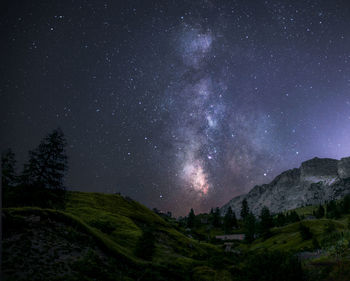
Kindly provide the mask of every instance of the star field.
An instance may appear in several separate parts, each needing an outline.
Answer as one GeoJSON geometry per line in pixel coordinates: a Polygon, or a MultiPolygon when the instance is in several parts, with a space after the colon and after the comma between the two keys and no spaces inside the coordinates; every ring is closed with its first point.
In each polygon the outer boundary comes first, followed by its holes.
{"type": "Polygon", "coordinates": [[[120,192],[148,206],[184,216],[192,206],[197,213],[207,211],[212,207],[221,206],[233,197],[247,191],[257,184],[267,183],[282,171],[299,166],[301,162],[313,157],[341,158],[350,155],[350,4],[346,1],[241,1],[58,1],[24,2],[6,1],[1,15],[0,26],[4,38],[1,47],[2,60],[0,71],[1,150],[11,147],[17,155],[19,172],[26,160],[28,150],[34,148],[43,136],[59,125],[67,137],[70,169],[66,179],[66,186],[73,190],[105,192],[120,192]]]}

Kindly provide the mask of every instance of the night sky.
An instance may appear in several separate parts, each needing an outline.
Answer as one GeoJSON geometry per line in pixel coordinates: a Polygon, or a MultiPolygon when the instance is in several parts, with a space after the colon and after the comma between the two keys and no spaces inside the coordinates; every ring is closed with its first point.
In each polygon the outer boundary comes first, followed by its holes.
{"type": "Polygon", "coordinates": [[[58,126],[62,128],[68,141],[69,171],[64,184],[71,190],[108,192],[120,192],[150,207],[184,216],[192,206],[196,213],[208,211],[212,207],[221,206],[233,197],[247,191],[257,184],[267,183],[282,171],[299,166],[301,162],[313,157],[341,158],[350,155],[350,2],[333,0],[325,1],[173,1],[7,1],[2,4],[0,26],[2,32],[0,75],[0,150],[11,147],[17,155],[19,173],[27,157],[28,150],[35,148],[44,136],[58,126]]]}

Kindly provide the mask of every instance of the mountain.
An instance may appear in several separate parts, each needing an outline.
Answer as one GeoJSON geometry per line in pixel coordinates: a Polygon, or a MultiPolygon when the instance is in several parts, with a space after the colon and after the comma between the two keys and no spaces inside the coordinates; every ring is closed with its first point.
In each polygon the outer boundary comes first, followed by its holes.
{"type": "Polygon", "coordinates": [[[283,211],[292,209],[307,205],[313,205],[322,203],[334,199],[339,199],[350,192],[350,157],[344,158],[340,160],[325,158],[316,158],[303,162],[300,167],[285,171],[279,175],[270,183],[256,186],[246,194],[235,197],[221,208],[221,212],[225,213],[229,206],[235,211],[238,216],[240,215],[241,203],[246,198],[250,209],[255,215],[259,214],[263,206],[268,207],[272,213],[277,213],[283,211]]]}

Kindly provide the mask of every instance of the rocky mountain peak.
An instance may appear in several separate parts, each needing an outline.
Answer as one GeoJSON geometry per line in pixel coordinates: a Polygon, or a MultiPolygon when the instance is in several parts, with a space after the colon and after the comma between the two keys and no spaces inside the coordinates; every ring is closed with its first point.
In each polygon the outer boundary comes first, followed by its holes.
{"type": "Polygon", "coordinates": [[[338,175],[337,170],[338,172],[338,160],[326,158],[318,158],[316,157],[312,159],[302,163],[300,168],[301,172],[301,178],[305,180],[306,180],[310,177],[321,177],[319,178],[328,177],[337,177],[338,175]]]}
{"type": "Polygon", "coordinates": [[[350,192],[350,157],[339,160],[327,158],[320,158],[316,157],[302,163],[300,167],[286,171],[277,176],[271,183],[256,186],[246,194],[234,198],[221,208],[223,214],[230,205],[239,217],[242,199],[247,199],[249,207],[254,214],[259,214],[263,206],[267,206],[273,214],[286,210],[292,209],[306,205],[323,203],[328,200],[341,198],[350,192]]]}

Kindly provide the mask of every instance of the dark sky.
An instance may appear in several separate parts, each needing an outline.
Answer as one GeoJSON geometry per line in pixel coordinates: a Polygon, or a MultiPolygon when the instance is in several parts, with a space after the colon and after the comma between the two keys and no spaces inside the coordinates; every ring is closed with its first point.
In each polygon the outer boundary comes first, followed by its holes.
{"type": "Polygon", "coordinates": [[[19,172],[26,158],[28,150],[36,147],[42,137],[58,126],[62,128],[67,138],[70,169],[65,184],[71,189],[84,191],[121,192],[149,206],[183,216],[192,207],[198,212],[208,211],[212,207],[221,206],[234,196],[247,191],[256,184],[267,183],[283,170],[299,166],[301,162],[315,156],[337,158],[350,156],[350,2],[345,0],[313,1],[180,1],[8,1],[2,2],[0,25],[2,36],[0,74],[1,150],[11,147],[17,155],[19,172]]]}

